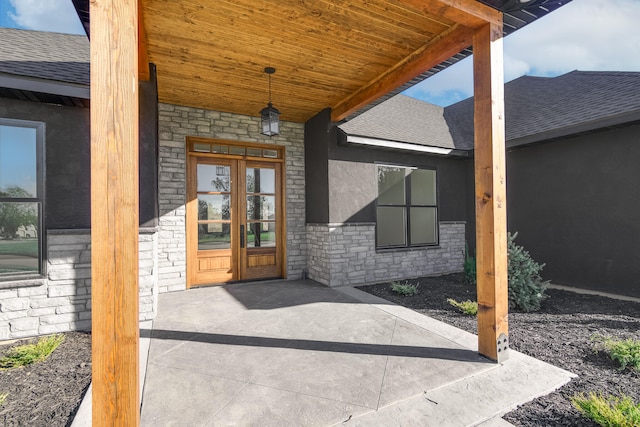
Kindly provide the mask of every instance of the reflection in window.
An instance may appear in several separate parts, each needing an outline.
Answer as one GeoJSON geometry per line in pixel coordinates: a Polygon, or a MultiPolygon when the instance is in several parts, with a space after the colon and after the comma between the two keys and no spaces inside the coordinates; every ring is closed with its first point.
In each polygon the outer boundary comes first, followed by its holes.
{"type": "Polygon", "coordinates": [[[42,188],[40,168],[41,163],[43,124],[16,120],[0,119],[0,280],[41,273],[41,228],[42,196],[38,188],[42,188]]]}
{"type": "Polygon", "coordinates": [[[378,166],[377,171],[378,191],[376,233],[376,247],[381,248],[388,248],[433,245],[438,243],[437,201],[436,182],[436,170],[422,169],[394,166],[378,166]]]}

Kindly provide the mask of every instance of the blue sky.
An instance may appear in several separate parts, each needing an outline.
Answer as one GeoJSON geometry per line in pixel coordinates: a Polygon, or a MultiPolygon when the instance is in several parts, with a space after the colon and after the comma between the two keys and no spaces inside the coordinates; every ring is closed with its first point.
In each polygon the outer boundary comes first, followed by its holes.
{"type": "MultiPolygon", "coordinates": [[[[552,77],[574,70],[591,71],[640,71],[640,0],[575,0],[504,39],[505,82],[524,75],[552,77]]],[[[0,0],[0,26],[79,34],[84,33],[70,0],[0,0]]],[[[472,96],[472,59],[468,58],[406,91],[406,95],[444,106],[472,96]]]]}

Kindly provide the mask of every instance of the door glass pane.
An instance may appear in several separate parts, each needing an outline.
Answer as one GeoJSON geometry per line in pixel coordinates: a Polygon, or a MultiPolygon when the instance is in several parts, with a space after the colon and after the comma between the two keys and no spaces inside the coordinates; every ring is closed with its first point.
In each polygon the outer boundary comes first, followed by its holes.
{"type": "Polygon", "coordinates": [[[411,239],[411,245],[422,244],[433,244],[437,243],[437,233],[436,208],[413,207],[410,209],[411,239]]]}
{"type": "Polygon", "coordinates": [[[230,192],[230,166],[223,165],[197,164],[197,192],[230,192]]]}
{"type": "Polygon", "coordinates": [[[261,157],[262,155],[262,150],[258,148],[254,148],[248,147],[246,152],[247,156],[257,157],[261,157]]]}
{"type": "Polygon", "coordinates": [[[228,152],[228,146],[218,145],[213,145],[212,148],[212,152],[218,154],[227,154],[228,152]]]}
{"type": "Polygon", "coordinates": [[[230,195],[226,194],[222,195],[204,195],[200,194],[198,197],[198,220],[230,220],[230,195]]]}
{"type": "Polygon", "coordinates": [[[377,207],[377,242],[378,246],[402,246],[406,245],[406,233],[405,208],[401,207],[377,207]]]}
{"type": "Polygon", "coordinates": [[[197,152],[210,152],[210,148],[211,148],[210,144],[202,143],[194,143],[193,150],[197,152]]]}
{"type": "Polygon", "coordinates": [[[0,204],[0,276],[19,273],[32,272],[39,273],[39,245],[38,238],[39,230],[38,203],[20,203],[6,202],[0,204]]]}
{"type": "Polygon", "coordinates": [[[416,169],[412,171],[410,175],[411,185],[411,205],[436,205],[436,174],[435,170],[416,169]]]}
{"type": "Polygon", "coordinates": [[[405,204],[405,168],[398,167],[378,166],[378,192],[379,196],[378,200],[378,204],[387,205],[398,205],[405,204]]]}
{"type": "Polygon", "coordinates": [[[263,154],[264,157],[269,158],[278,158],[278,151],[276,150],[272,150],[264,149],[263,154]]]}
{"type": "Polygon", "coordinates": [[[236,146],[230,146],[229,151],[230,154],[239,155],[245,155],[245,149],[244,147],[236,146]]]}
{"type": "Polygon", "coordinates": [[[198,250],[229,249],[231,240],[231,223],[212,223],[206,224],[198,223],[198,250]]]}
{"type": "Polygon", "coordinates": [[[275,196],[247,196],[247,204],[246,208],[247,214],[247,220],[275,220],[275,196]]]}
{"type": "Polygon", "coordinates": [[[266,168],[246,168],[246,183],[247,193],[266,193],[275,194],[275,170],[266,168]]]}
{"type": "Polygon", "coordinates": [[[247,235],[247,247],[276,247],[276,224],[273,222],[256,222],[248,224],[247,235]]]}
{"type": "Polygon", "coordinates": [[[12,126],[0,126],[0,197],[14,198],[22,198],[37,197],[37,174],[36,129],[12,126]]]}

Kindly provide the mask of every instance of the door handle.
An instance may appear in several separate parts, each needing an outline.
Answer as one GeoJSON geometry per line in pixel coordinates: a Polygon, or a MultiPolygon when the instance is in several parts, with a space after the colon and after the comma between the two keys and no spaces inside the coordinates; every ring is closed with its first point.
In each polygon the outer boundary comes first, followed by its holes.
{"type": "Polygon", "coordinates": [[[240,225],[240,247],[243,248],[245,247],[245,227],[244,225],[240,225]]]}

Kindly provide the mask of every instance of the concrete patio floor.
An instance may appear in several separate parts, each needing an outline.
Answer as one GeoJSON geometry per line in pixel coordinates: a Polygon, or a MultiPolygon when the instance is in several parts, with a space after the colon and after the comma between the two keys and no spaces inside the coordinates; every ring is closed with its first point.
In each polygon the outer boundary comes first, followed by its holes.
{"type": "Polygon", "coordinates": [[[160,295],[158,313],[151,331],[143,329],[140,336],[151,335],[141,412],[141,426],[419,426],[509,425],[498,417],[516,406],[553,390],[570,380],[573,374],[513,351],[505,364],[495,364],[477,354],[477,338],[473,335],[353,288],[328,288],[311,281],[272,281],[195,289],[160,295]]]}

